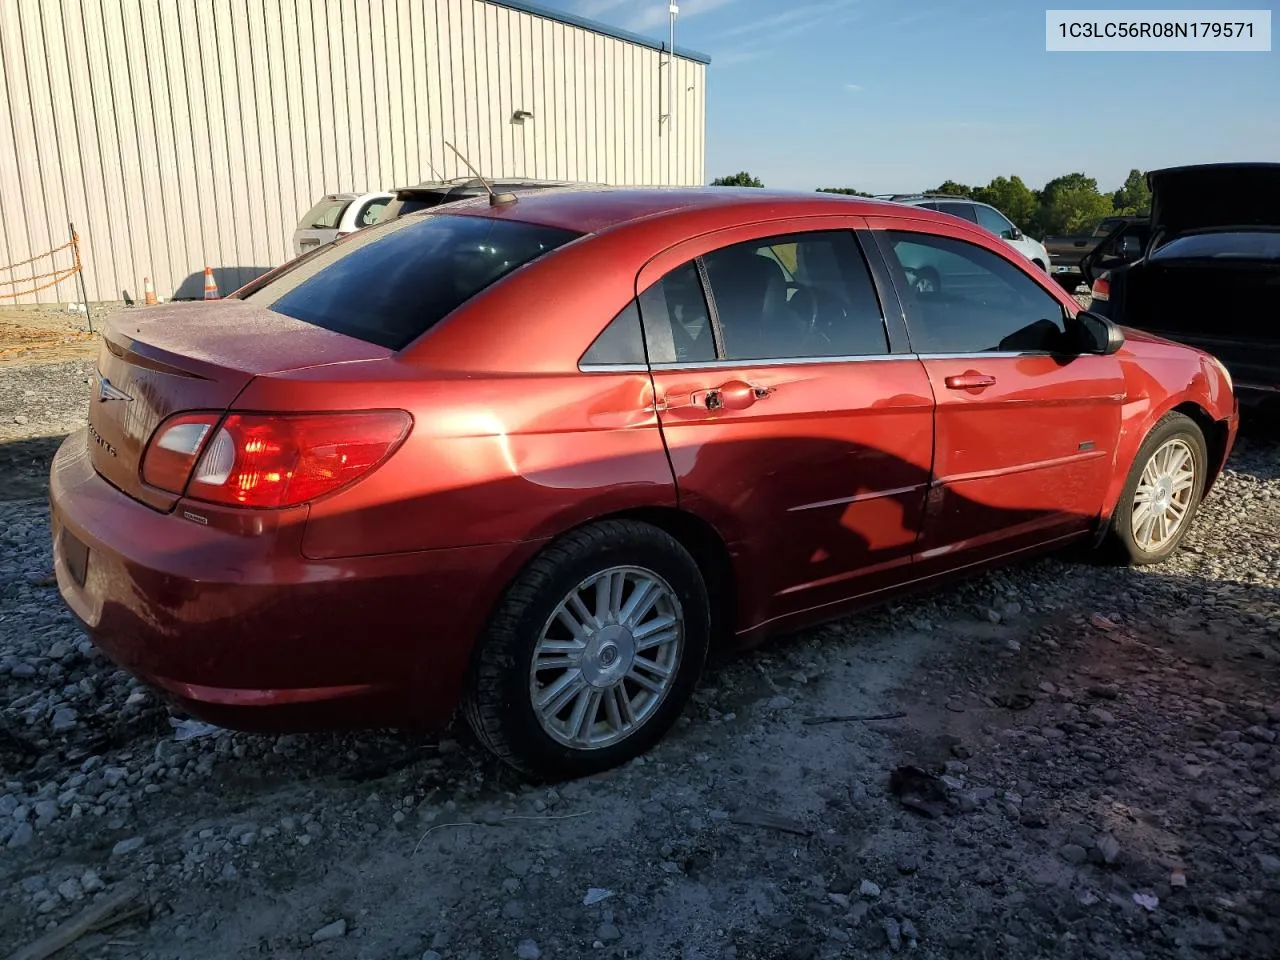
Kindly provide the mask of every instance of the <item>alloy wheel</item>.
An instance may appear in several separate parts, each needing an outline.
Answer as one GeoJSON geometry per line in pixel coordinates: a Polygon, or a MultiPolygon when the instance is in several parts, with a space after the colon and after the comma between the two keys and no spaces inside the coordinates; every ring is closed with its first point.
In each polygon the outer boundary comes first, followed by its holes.
{"type": "Polygon", "coordinates": [[[570,591],[543,626],[531,660],[529,690],[534,712],[543,730],[558,743],[577,750],[597,750],[614,745],[640,729],[652,716],[675,683],[685,645],[684,615],[677,594],[663,578],[652,571],[636,566],[618,566],[596,573],[570,591]]]}
{"type": "Polygon", "coordinates": [[[1185,440],[1175,437],[1158,447],[1148,460],[1143,470],[1134,494],[1131,516],[1131,529],[1134,540],[1141,549],[1150,553],[1156,552],[1178,534],[1189,515],[1195,492],[1196,480],[1196,463],[1193,451],[1185,440]]]}

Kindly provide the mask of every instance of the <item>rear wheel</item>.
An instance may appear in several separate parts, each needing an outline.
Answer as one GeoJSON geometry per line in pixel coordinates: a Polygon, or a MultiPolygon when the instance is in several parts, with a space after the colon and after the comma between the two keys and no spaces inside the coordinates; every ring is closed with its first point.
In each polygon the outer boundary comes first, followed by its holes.
{"type": "Polygon", "coordinates": [[[669,729],[687,703],[706,658],[710,624],[708,594],[695,560],[673,537],[650,525],[632,521],[607,521],[570,533],[534,559],[513,583],[498,606],[479,648],[463,711],[480,741],[500,758],[522,772],[549,779],[583,776],[614,767],[650,749],[669,729]]]}
{"type": "Polygon", "coordinates": [[[1174,412],[1166,415],[1156,425],[1141,446],[1113,516],[1108,534],[1109,547],[1118,558],[1133,564],[1148,564],[1162,561],[1174,552],[1187,534],[1200,503],[1206,475],[1207,449],[1203,433],[1194,421],[1182,414],[1174,412]]]}

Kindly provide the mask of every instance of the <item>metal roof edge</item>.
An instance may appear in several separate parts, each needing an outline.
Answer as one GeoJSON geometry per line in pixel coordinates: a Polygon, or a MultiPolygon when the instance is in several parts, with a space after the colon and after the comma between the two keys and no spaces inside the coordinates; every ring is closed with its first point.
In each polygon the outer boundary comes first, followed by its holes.
{"type": "MultiPolygon", "coordinates": [[[[668,52],[668,45],[663,41],[657,40],[573,14],[551,9],[525,0],[484,0],[484,2],[595,32],[605,36],[664,52],[668,52]]],[[[707,65],[711,63],[710,55],[693,50],[677,47],[673,50],[675,56],[707,65]]]]}

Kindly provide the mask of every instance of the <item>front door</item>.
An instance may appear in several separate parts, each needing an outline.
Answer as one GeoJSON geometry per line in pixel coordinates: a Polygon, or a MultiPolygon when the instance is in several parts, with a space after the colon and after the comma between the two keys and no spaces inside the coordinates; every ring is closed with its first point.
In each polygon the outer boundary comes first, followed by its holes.
{"type": "Polygon", "coordinates": [[[828,607],[908,578],[929,479],[933,400],[924,367],[907,352],[900,316],[888,322],[855,230],[863,223],[854,217],[756,224],[685,242],[652,261],[638,276],[639,302],[663,430],[682,508],[708,520],[729,544],[738,584],[738,629],[744,631],[778,618],[828,607]]]}
{"type": "Polygon", "coordinates": [[[912,345],[924,365],[936,402],[934,468],[918,560],[950,567],[959,553],[974,559],[999,555],[1087,530],[1098,517],[1109,481],[1120,426],[1124,381],[1117,356],[1080,355],[1068,330],[1064,304],[1048,279],[1034,275],[994,241],[985,246],[939,225],[886,218],[873,224],[896,288],[902,293],[912,345]]]}

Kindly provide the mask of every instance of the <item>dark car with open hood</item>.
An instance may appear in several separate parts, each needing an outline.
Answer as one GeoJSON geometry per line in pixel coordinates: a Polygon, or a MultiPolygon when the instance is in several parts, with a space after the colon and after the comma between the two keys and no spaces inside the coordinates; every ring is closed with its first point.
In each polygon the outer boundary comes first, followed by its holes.
{"type": "Polygon", "coordinates": [[[1170,168],[1147,173],[1153,203],[1149,222],[1122,226],[1084,259],[1083,268],[1092,287],[1093,309],[1119,323],[1201,348],[1221,360],[1233,378],[1241,404],[1280,412],[1280,163],[1224,163],[1170,168]]]}

